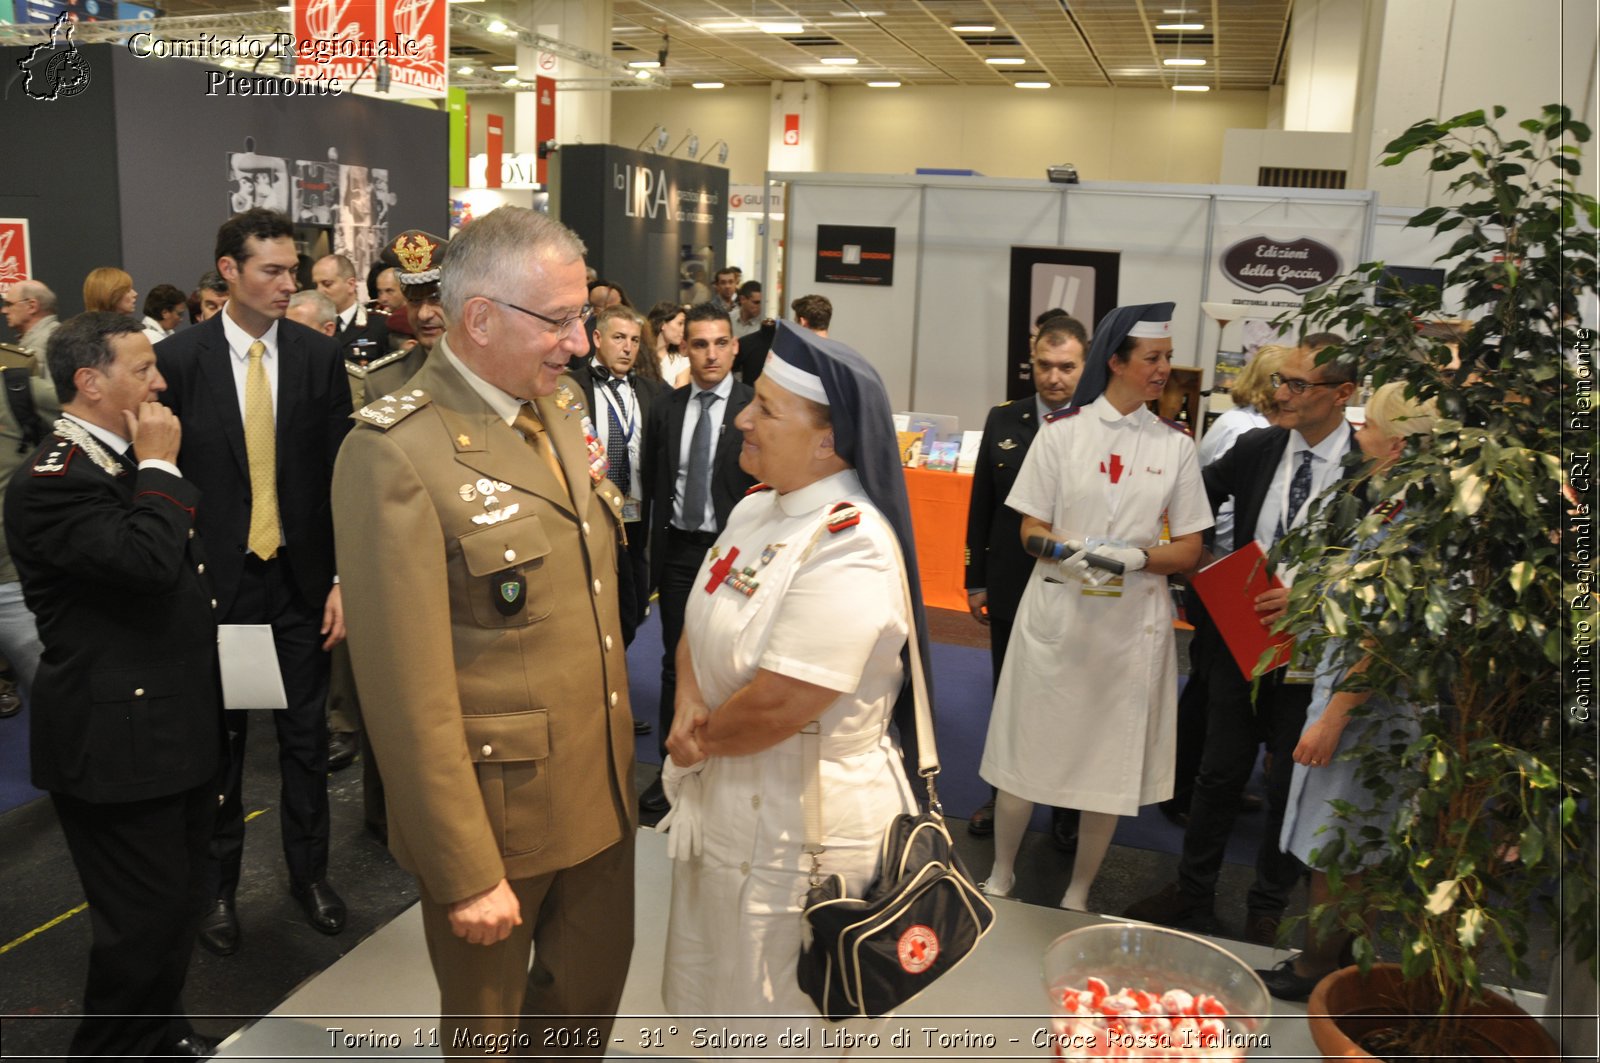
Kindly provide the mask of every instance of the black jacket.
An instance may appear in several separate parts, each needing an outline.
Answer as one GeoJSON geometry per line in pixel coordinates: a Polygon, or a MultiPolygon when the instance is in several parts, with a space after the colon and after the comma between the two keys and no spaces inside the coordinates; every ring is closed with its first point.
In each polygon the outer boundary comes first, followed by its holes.
{"type": "Polygon", "coordinates": [[[52,435],[11,483],[5,498],[5,529],[28,606],[35,615],[44,649],[31,695],[31,756],[33,785],[91,802],[129,802],[177,794],[215,778],[222,748],[222,717],[217,662],[217,626],[211,586],[195,525],[201,494],[192,482],[158,470],[106,472],[75,444],[52,435]]]}
{"type": "MultiPolygon", "coordinates": [[[[1273,426],[1255,429],[1243,434],[1223,456],[1201,471],[1213,513],[1230,497],[1234,500],[1234,543],[1216,543],[1215,552],[1221,557],[1253,538],[1263,504],[1290,438],[1290,429],[1273,426]]],[[[1347,455],[1359,449],[1353,430],[1350,435],[1347,455]]]]}
{"type": "MultiPolygon", "coordinates": [[[[648,531],[651,588],[659,586],[667,528],[671,519],[687,405],[693,384],[675,390],[653,406],[646,436],[649,443],[642,456],[641,473],[645,487],[643,520],[648,531]]],[[[710,497],[717,529],[724,527],[730,511],[756,481],[738,466],[743,435],[734,427],[734,419],[754,397],[753,388],[734,380],[715,447],[711,472],[710,497]]]]}
{"type": "MultiPolygon", "coordinates": [[[[306,603],[318,609],[329,593],[335,573],[331,505],[332,470],[339,446],[350,427],[351,397],[345,369],[333,341],[293,321],[278,322],[279,373],[276,400],[276,466],[279,509],[290,567],[306,603]]],[[[183,443],[178,466],[205,495],[207,505],[200,510],[198,526],[212,556],[214,580],[222,618],[228,617],[242,574],[250,521],[251,493],[243,420],[220,314],[157,344],[158,366],[168,386],[161,398],[182,420],[183,443]]]]}
{"type": "Polygon", "coordinates": [[[969,589],[986,587],[990,617],[1004,621],[1013,621],[1035,560],[1024,552],[1020,538],[1021,515],[1005,503],[1039,427],[1035,395],[992,407],[986,419],[972,485],[967,528],[965,586],[969,589]]]}

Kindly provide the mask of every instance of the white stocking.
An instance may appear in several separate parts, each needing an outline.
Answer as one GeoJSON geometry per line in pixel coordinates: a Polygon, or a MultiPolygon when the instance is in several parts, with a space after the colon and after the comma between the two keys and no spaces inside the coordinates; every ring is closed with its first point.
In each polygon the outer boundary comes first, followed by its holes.
{"type": "Polygon", "coordinates": [[[1078,845],[1070,883],[1060,903],[1061,908],[1086,911],[1089,892],[1111,842],[1119,817],[1115,814],[1081,811],[1080,815],[1078,845]]]}
{"type": "Polygon", "coordinates": [[[1015,860],[1032,814],[1034,806],[1032,802],[999,789],[996,795],[994,818],[994,834],[995,856],[993,867],[987,881],[999,892],[1010,893],[1015,883],[1015,860]]]}

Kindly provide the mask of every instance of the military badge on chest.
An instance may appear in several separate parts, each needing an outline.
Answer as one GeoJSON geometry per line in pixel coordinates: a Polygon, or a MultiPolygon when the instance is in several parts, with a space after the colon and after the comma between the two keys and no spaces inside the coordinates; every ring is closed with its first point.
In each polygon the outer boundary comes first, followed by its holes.
{"type": "Polygon", "coordinates": [[[492,603],[501,615],[509,617],[519,613],[526,607],[526,593],[527,585],[526,578],[520,572],[503,574],[492,586],[492,603]]]}
{"type": "Polygon", "coordinates": [[[711,556],[714,562],[711,568],[711,577],[704,589],[709,595],[722,585],[727,585],[748,598],[754,595],[760,584],[757,578],[760,569],[765,568],[786,545],[781,543],[767,545],[755,566],[746,565],[742,569],[734,566],[740,552],[738,548],[733,548],[725,558],[717,559],[721,549],[712,547],[711,556]]]}

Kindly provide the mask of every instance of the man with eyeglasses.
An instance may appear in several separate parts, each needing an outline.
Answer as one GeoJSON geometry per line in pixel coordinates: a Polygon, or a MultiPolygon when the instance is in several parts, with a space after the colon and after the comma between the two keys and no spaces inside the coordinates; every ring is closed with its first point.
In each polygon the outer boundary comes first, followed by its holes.
{"type": "Polygon", "coordinates": [[[57,301],[54,292],[41,282],[29,279],[13,283],[2,297],[7,324],[19,335],[18,344],[34,356],[35,373],[42,379],[48,379],[45,353],[49,338],[60,324],[56,315],[57,301]]]}
{"type": "MultiPolygon", "coordinates": [[[[665,759],[665,742],[673,723],[676,683],[676,648],[682,633],[686,604],[703,558],[724,526],[730,511],[756,481],[738,465],[743,435],[732,427],[735,417],[754,398],[753,388],[729,375],[739,348],[728,314],[708,303],[690,308],[686,313],[684,347],[690,362],[690,382],[654,406],[646,437],[652,440],[641,475],[645,486],[645,522],[649,533],[650,583],[658,592],[663,648],[658,727],[659,751],[665,759]]],[[[640,810],[657,816],[669,808],[659,777],[640,794],[640,810]]]]}
{"type": "Polygon", "coordinates": [[[633,942],[633,729],[615,583],[623,497],[609,478],[580,392],[564,377],[569,361],[587,351],[584,245],[569,229],[532,209],[502,207],[474,221],[449,242],[439,283],[446,328],[421,370],[398,390],[361,409],[337,462],[333,487],[336,533],[351,630],[350,652],[367,732],[386,782],[389,849],[418,878],[426,943],[440,989],[441,1039],[449,1055],[477,1055],[498,1043],[556,1047],[562,1055],[604,1055],[626,976],[633,942]]]}
{"type": "MultiPolygon", "coordinates": [[[[1297,859],[1280,851],[1278,842],[1292,774],[1292,752],[1301,732],[1311,690],[1309,675],[1283,667],[1263,677],[1257,693],[1221,644],[1210,664],[1206,738],[1192,797],[1177,881],[1126,909],[1127,917],[1179,927],[1212,915],[1217,881],[1229,836],[1261,744],[1272,757],[1266,785],[1267,815],[1257,856],[1255,880],[1246,898],[1246,939],[1272,946],[1289,896],[1301,873],[1297,859]]],[[[1309,335],[1273,377],[1279,424],[1245,433],[1225,455],[1201,471],[1213,511],[1231,498],[1234,504],[1233,543],[1216,543],[1219,554],[1240,547],[1252,536],[1265,551],[1272,551],[1286,532],[1304,522],[1316,499],[1344,477],[1343,458],[1358,448],[1344,414],[1356,387],[1355,363],[1350,355],[1318,362],[1318,353],[1345,340],[1330,332],[1309,335]]],[[[1286,607],[1287,590],[1279,589],[1259,596],[1254,608],[1269,627],[1286,607]]]]}

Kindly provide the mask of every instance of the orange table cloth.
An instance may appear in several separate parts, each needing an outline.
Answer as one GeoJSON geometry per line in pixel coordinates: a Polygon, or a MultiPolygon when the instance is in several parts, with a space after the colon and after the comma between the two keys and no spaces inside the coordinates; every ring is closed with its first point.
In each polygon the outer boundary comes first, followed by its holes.
{"type": "Polygon", "coordinates": [[[966,531],[973,477],[968,474],[908,468],[904,471],[910,504],[924,602],[927,607],[966,611],[967,603],[964,581],[966,531]]]}

